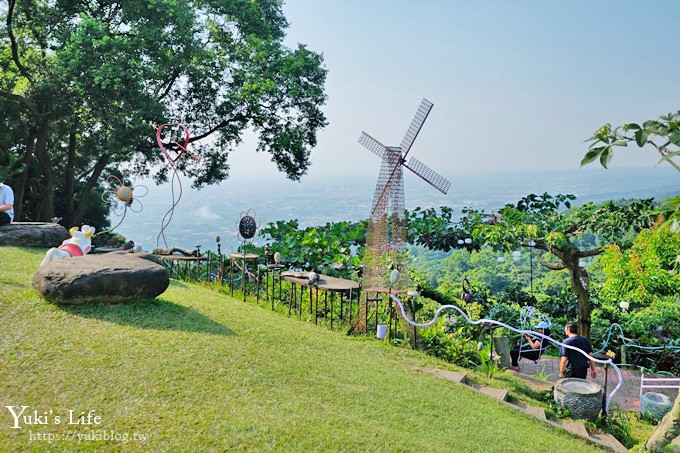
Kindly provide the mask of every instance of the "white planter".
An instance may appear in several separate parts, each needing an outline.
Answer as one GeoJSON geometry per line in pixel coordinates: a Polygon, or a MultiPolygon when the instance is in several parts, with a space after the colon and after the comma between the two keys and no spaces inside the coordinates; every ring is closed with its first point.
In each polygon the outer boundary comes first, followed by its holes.
{"type": "Polygon", "coordinates": [[[377,324],[376,337],[379,339],[383,339],[385,338],[387,334],[387,330],[388,326],[379,324],[378,326],[377,324]]]}

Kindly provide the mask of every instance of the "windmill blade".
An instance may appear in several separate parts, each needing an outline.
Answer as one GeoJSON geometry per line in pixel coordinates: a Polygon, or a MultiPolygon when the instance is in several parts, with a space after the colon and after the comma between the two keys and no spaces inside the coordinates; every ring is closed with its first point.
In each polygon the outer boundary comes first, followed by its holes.
{"type": "Polygon", "coordinates": [[[363,132],[358,141],[358,142],[378,156],[382,159],[384,159],[388,152],[386,147],[378,141],[369,135],[363,132]]]}
{"type": "Polygon", "coordinates": [[[423,99],[401,143],[400,147],[405,156],[409,151],[433,106],[433,103],[425,99],[423,99]]]}
{"type": "Polygon", "coordinates": [[[446,194],[451,184],[448,180],[415,158],[411,157],[408,163],[403,165],[425,181],[444,194],[446,194]]]}

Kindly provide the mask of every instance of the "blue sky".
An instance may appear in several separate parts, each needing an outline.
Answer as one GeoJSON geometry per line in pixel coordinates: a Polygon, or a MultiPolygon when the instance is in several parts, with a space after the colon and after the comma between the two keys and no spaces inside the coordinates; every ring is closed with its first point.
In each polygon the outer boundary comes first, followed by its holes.
{"type": "MultiPolygon", "coordinates": [[[[282,8],[290,24],[287,40],[290,46],[300,42],[323,54],[328,73],[326,114],[330,124],[319,134],[319,144],[312,154],[313,164],[305,178],[314,179],[336,174],[378,175],[380,160],[356,142],[363,130],[387,145],[398,145],[423,97],[435,105],[410,153],[450,179],[461,173],[479,174],[551,170],[577,169],[587,146],[584,142],[601,124],[644,121],[680,109],[680,52],[675,31],[680,20],[680,1],[525,1],[287,0],[282,8]]],[[[249,139],[231,158],[232,178],[263,177],[284,181],[266,155],[257,155],[249,139]]],[[[652,149],[641,150],[634,146],[616,154],[611,167],[654,166],[659,159],[652,149]]],[[[589,171],[604,171],[593,165],[589,171]]]]}

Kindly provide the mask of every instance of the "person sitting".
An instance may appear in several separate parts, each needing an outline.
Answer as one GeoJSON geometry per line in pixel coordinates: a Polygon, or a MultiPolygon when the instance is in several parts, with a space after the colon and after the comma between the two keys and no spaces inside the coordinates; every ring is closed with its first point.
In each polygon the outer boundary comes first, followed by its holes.
{"type": "Polygon", "coordinates": [[[14,218],[14,211],[13,207],[14,203],[14,195],[11,187],[7,185],[0,182],[0,225],[4,225],[13,222],[14,218]]]}
{"type": "MultiPolygon", "coordinates": [[[[527,342],[525,345],[517,345],[510,350],[511,362],[511,369],[515,371],[520,371],[519,364],[518,363],[520,356],[535,361],[539,359],[543,351],[549,346],[550,342],[547,338],[543,337],[535,337],[525,332],[524,336],[527,342]]],[[[547,337],[550,336],[550,330],[548,322],[542,321],[536,326],[538,333],[545,335],[547,337]]]]}

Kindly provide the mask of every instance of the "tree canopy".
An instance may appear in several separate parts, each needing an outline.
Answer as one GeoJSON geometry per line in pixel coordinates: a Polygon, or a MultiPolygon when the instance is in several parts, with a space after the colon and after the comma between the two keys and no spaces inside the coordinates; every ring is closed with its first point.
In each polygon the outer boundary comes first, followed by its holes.
{"type": "Polygon", "coordinates": [[[153,175],[157,181],[167,180],[168,168],[154,142],[150,123],[184,122],[192,132],[192,153],[201,159],[179,159],[175,166],[198,186],[220,182],[229,176],[228,157],[249,130],[258,136],[257,151],[270,153],[273,164],[291,180],[299,180],[310,166],[310,152],[317,142],[317,132],[328,123],[320,108],[325,102],[324,86],[326,74],[321,55],[300,44],[292,50],[283,44],[287,22],[282,12],[280,0],[209,0],[194,2],[118,0],[72,0],[20,2],[9,0],[8,8],[1,10],[0,41],[0,122],[0,163],[14,165],[14,176],[9,180],[15,188],[17,210],[23,219],[46,220],[56,213],[65,217],[65,223],[80,223],[102,174],[126,166],[131,175],[153,175]]]}

